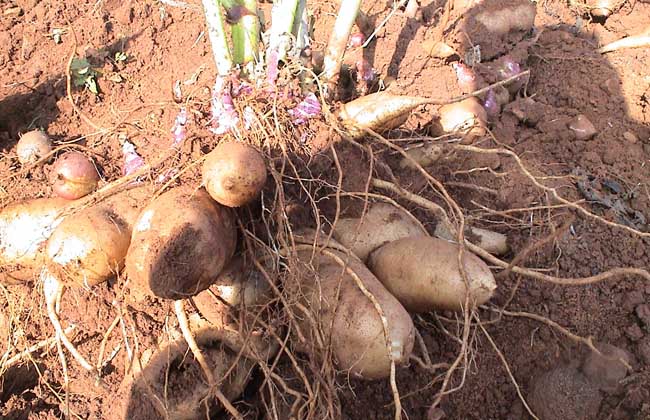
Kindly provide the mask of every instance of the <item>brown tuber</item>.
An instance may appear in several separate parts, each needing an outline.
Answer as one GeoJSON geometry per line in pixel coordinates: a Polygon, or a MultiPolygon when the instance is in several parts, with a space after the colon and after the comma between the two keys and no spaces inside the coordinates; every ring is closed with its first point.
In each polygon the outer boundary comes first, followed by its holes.
{"type": "Polygon", "coordinates": [[[16,148],[16,154],[17,152],[19,162],[23,165],[36,162],[40,159],[49,154],[52,150],[52,143],[47,134],[41,130],[33,130],[23,135],[18,142],[16,148]]]}
{"type": "MultiPolygon", "coordinates": [[[[477,227],[470,226],[466,226],[465,233],[466,238],[482,249],[494,255],[503,255],[510,251],[506,235],[477,227]]],[[[452,242],[456,242],[457,237],[448,224],[443,222],[439,222],[436,227],[434,232],[434,236],[452,242]]]]}
{"type": "Polygon", "coordinates": [[[116,275],[122,269],[127,251],[130,243],[131,231],[126,223],[120,217],[105,206],[87,208],[67,218],[54,230],[47,244],[46,251],[48,269],[65,283],[86,287],[90,287],[108,280],[116,275]]]}
{"type": "MultiPolygon", "coordinates": [[[[125,379],[118,391],[118,398],[107,399],[108,406],[103,407],[106,420],[145,420],[162,418],[192,420],[211,418],[224,409],[208,385],[204,382],[199,364],[192,356],[188,356],[189,349],[183,338],[179,338],[163,343],[153,352],[146,351],[139,362],[134,362],[134,373],[125,379]]],[[[237,398],[243,391],[250,378],[255,363],[251,360],[238,356],[237,351],[230,349],[227,344],[215,339],[212,329],[204,328],[194,331],[196,342],[203,353],[214,377],[220,380],[219,389],[225,399],[231,401],[237,398]]]]}
{"type": "Polygon", "coordinates": [[[134,226],[129,249],[126,258],[126,270],[135,293],[150,294],[163,298],[176,300],[186,298],[197,294],[211,285],[231,259],[236,245],[236,230],[234,218],[231,210],[216,203],[203,189],[195,190],[184,186],[165,192],[144,208],[134,226]]]}
{"type": "Polygon", "coordinates": [[[462,101],[442,106],[439,111],[440,117],[440,125],[444,133],[459,133],[471,138],[483,136],[486,132],[487,113],[476,97],[471,97],[462,101]]]}
{"type": "Polygon", "coordinates": [[[422,225],[415,221],[404,211],[399,208],[387,203],[375,203],[370,206],[367,213],[361,218],[341,218],[334,226],[333,236],[340,243],[351,250],[353,254],[363,261],[367,259],[371,252],[389,242],[408,237],[417,236],[428,236],[422,225]]]}
{"type": "MultiPolygon", "coordinates": [[[[459,267],[459,245],[441,239],[429,237],[411,237],[388,243],[372,253],[368,261],[368,266],[375,276],[400,302],[410,312],[428,312],[434,310],[462,310],[468,289],[459,267]]],[[[469,304],[471,308],[481,305],[491,298],[496,288],[496,283],[493,275],[489,268],[480,258],[465,249],[462,260],[469,287],[469,304]]]]}
{"type": "Polygon", "coordinates": [[[270,286],[259,271],[253,268],[251,262],[246,263],[242,257],[235,257],[219,275],[214,282],[210,289],[221,300],[229,305],[236,307],[240,306],[249,307],[264,305],[268,304],[273,298],[273,294],[270,286]]]}
{"type": "Polygon", "coordinates": [[[426,53],[432,57],[441,59],[445,59],[455,55],[458,55],[454,49],[447,44],[443,42],[432,40],[424,40],[421,45],[423,49],[426,53]]]}
{"type": "Polygon", "coordinates": [[[61,198],[39,198],[12,203],[0,211],[0,282],[13,283],[32,280],[42,268],[44,255],[44,247],[54,230],[63,219],[62,214],[69,202],[61,198]]]}
{"type": "MultiPolygon", "coordinates": [[[[322,342],[327,348],[315,349],[317,354],[329,353],[330,349],[339,369],[345,371],[353,377],[370,380],[390,377],[392,360],[397,366],[407,363],[413,348],[415,334],[413,322],[404,308],[360,261],[343,253],[326,248],[312,258],[312,251],[300,251],[298,256],[304,267],[300,281],[287,286],[297,288],[293,292],[300,297],[301,304],[312,310],[317,326],[306,316],[298,320],[299,328],[308,334],[315,327],[318,331],[317,336],[324,338],[322,342]],[[364,292],[361,287],[374,297],[375,303],[364,292]],[[383,312],[380,317],[379,309],[383,312]]],[[[317,346],[321,341],[312,336],[311,344],[317,346]]]]}
{"type": "Polygon", "coordinates": [[[53,190],[56,195],[65,199],[72,200],[80,198],[88,194],[96,189],[99,179],[99,174],[92,160],[82,153],[74,151],[64,154],[56,160],[52,169],[51,178],[53,190]]]}
{"type": "Polygon", "coordinates": [[[394,95],[384,91],[367,95],[354,100],[343,105],[338,113],[338,117],[342,124],[350,133],[354,137],[361,137],[367,134],[367,130],[371,130],[379,133],[399,127],[408,119],[409,113],[419,106],[425,104],[432,103],[430,99],[417,97],[394,95]]]}
{"type": "Polygon", "coordinates": [[[400,161],[400,168],[407,168],[418,169],[418,165],[425,167],[432,165],[438,161],[443,155],[445,150],[443,145],[434,143],[427,144],[423,144],[410,148],[405,152],[408,157],[403,157],[400,161]]]}
{"type": "Polygon", "coordinates": [[[266,308],[272,301],[274,296],[270,286],[259,271],[253,268],[251,263],[246,264],[242,257],[233,259],[210,287],[192,298],[193,302],[203,319],[197,320],[194,313],[190,318],[191,328],[208,325],[212,328],[213,334],[235,351],[239,351],[243,349],[247,357],[266,360],[277,352],[277,344],[268,333],[266,327],[274,328],[268,318],[270,313],[266,308]]]}
{"type": "Polygon", "coordinates": [[[207,155],[202,168],[202,175],[204,184],[211,197],[222,205],[230,207],[240,207],[256,199],[266,183],[267,173],[264,159],[260,152],[251,146],[243,143],[233,142],[223,142],[207,155]]]}

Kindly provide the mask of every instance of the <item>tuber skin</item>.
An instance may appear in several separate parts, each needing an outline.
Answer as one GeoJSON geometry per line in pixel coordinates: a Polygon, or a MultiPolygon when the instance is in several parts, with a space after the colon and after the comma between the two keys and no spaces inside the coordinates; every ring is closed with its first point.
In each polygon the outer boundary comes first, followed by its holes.
{"type": "MultiPolygon", "coordinates": [[[[304,266],[299,284],[292,284],[288,287],[300,287],[295,292],[305,306],[312,309],[322,335],[336,362],[339,369],[354,377],[367,380],[380,379],[390,377],[392,362],[398,367],[407,363],[412,352],[415,336],[415,327],[408,313],[364,265],[354,257],[349,257],[344,253],[328,249],[312,258],[312,251],[300,251],[298,257],[304,266]],[[357,280],[372,295],[383,312],[387,326],[389,344],[385,335],[382,319],[376,307],[358,285],[357,280]],[[341,262],[347,263],[347,268],[342,267],[341,262]]],[[[303,332],[309,332],[314,327],[306,316],[304,320],[298,320],[300,328],[303,332]]],[[[319,340],[315,339],[312,345],[317,346],[319,340]]],[[[312,347],[303,350],[309,351],[312,347]]]]}
{"type": "Polygon", "coordinates": [[[65,199],[72,200],[80,198],[94,191],[97,187],[99,179],[99,174],[92,160],[82,153],[74,151],[63,154],[53,165],[51,176],[53,190],[56,195],[65,199]]]}
{"type": "Polygon", "coordinates": [[[11,284],[33,280],[41,269],[44,261],[44,252],[45,245],[55,228],[64,220],[61,216],[70,202],[61,198],[40,198],[15,202],[5,207],[0,213],[0,283],[11,284]]]}
{"type": "Polygon", "coordinates": [[[422,313],[437,310],[448,310],[459,311],[463,309],[466,297],[469,292],[469,306],[473,308],[487,302],[492,296],[497,286],[493,275],[488,266],[477,256],[466,250],[463,255],[463,267],[469,283],[469,290],[459,268],[459,245],[441,239],[429,237],[410,237],[388,243],[372,253],[368,261],[368,267],[377,278],[400,302],[408,311],[422,313]]]}
{"type": "Polygon", "coordinates": [[[33,130],[23,135],[18,142],[16,148],[16,154],[17,152],[19,162],[23,165],[36,162],[48,154],[52,151],[52,143],[47,133],[41,130],[33,130]]]}
{"type": "Polygon", "coordinates": [[[233,142],[223,142],[207,155],[202,168],[203,181],[206,189],[212,198],[224,206],[233,207],[239,207],[249,203],[258,197],[266,182],[267,172],[264,159],[261,153],[251,146],[243,143],[233,142]]]}
{"type": "Polygon", "coordinates": [[[131,283],[132,293],[137,293],[175,300],[187,298],[196,295],[210,286],[228,263],[233,255],[237,240],[235,220],[230,209],[219,204],[212,200],[205,190],[186,187],[179,187],[163,193],[142,210],[134,226],[129,249],[126,258],[126,271],[131,283]]]}

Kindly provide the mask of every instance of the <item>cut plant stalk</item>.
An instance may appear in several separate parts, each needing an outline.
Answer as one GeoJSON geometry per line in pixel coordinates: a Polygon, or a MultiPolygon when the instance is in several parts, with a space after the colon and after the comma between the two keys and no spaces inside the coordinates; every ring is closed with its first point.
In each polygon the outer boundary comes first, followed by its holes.
{"type": "Polygon", "coordinates": [[[270,84],[274,85],[278,75],[278,65],[281,60],[285,59],[289,48],[289,34],[291,34],[298,6],[299,0],[279,0],[274,5],[272,9],[272,25],[270,29],[269,43],[266,54],[267,68],[267,79],[270,84]]]}
{"type": "MultiPolygon", "coordinates": [[[[309,14],[307,8],[306,0],[300,0],[298,4],[293,26],[292,33],[295,37],[295,50],[298,57],[303,63],[303,66],[308,67],[311,60],[311,54],[308,56],[303,55],[302,52],[308,49],[310,45],[310,31],[309,14]]],[[[301,70],[297,76],[301,83],[301,87],[304,92],[308,90],[308,83],[313,82],[313,78],[308,77],[313,73],[306,70],[301,70]]]]}
{"type": "Polygon", "coordinates": [[[296,38],[296,48],[299,52],[303,50],[309,46],[309,20],[307,7],[306,0],[299,0],[294,20],[292,32],[296,38]]]}
{"type": "Polygon", "coordinates": [[[323,79],[329,86],[339,74],[343,57],[351,32],[359,11],[361,0],[347,0],[342,1],[332,33],[330,37],[324,58],[324,64],[323,79]]]}
{"type": "Polygon", "coordinates": [[[299,0],[279,0],[274,5],[272,11],[272,25],[270,29],[269,49],[279,49],[279,59],[284,59],[288,50],[287,45],[282,45],[284,42],[283,38],[292,33],[293,26],[297,11],[299,2],[299,0]],[[280,49],[281,45],[285,47],[284,49],[280,49]]]}
{"type": "Polygon", "coordinates": [[[239,10],[233,14],[236,20],[233,24],[232,29],[233,51],[233,59],[235,64],[245,65],[252,62],[256,62],[258,58],[259,36],[260,27],[257,12],[257,0],[235,0],[233,8],[238,8],[239,10]]]}
{"type": "Polygon", "coordinates": [[[202,0],[210,42],[211,42],[213,54],[217,68],[217,71],[220,76],[225,76],[229,74],[233,66],[232,58],[226,37],[220,8],[221,4],[221,0],[202,0]]]}

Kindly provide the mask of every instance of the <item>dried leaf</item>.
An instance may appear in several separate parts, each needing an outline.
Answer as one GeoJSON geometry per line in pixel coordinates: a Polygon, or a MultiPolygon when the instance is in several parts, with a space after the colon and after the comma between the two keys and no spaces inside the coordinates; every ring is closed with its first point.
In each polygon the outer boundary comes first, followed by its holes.
{"type": "Polygon", "coordinates": [[[107,76],[106,79],[115,83],[120,83],[124,81],[123,77],[121,75],[117,73],[114,73],[107,76]]]}
{"type": "Polygon", "coordinates": [[[443,42],[439,42],[431,40],[427,40],[422,43],[423,48],[426,53],[435,58],[445,59],[457,54],[456,51],[451,47],[447,44],[443,42]]]}

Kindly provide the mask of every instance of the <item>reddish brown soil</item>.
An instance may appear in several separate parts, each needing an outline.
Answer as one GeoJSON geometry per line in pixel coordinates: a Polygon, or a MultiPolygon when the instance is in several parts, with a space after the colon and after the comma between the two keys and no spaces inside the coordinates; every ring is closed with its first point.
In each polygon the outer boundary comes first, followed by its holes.
{"type": "MultiPolygon", "coordinates": [[[[582,205],[606,219],[650,232],[650,49],[623,50],[602,56],[595,51],[599,45],[640,31],[650,25],[650,3],[630,2],[603,23],[580,17],[558,1],[539,1],[535,23],[539,37],[534,43],[528,35],[489,37],[471,24],[472,15],[513,2],[497,0],[462,14],[461,0],[444,23],[449,30],[441,34],[440,15],[447,2],[423,0],[420,14],[412,20],[397,12],[363,53],[396,93],[446,98],[460,94],[453,68],[446,61],[428,57],[420,45],[426,39],[443,39],[460,52],[468,49],[467,33],[473,45],[482,45],[486,60],[508,53],[525,60],[531,78],[524,91],[535,101],[515,100],[492,125],[494,137],[478,142],[484,148],[506,147],[519,155],[528,169],[568,200],[607,199],[582,205]],[[579,113],[585,115],[599,131],[592,140],[579,141],[566,125],[579,113]]],[[[119,138],[127,136],[146,160],[155,158],[170,141],[169,130],[179,107],[171,100],[174,81],[196,79],[182,88],[198,119],[205,117],[215,70],[198,1],[187,10],[152,1],[49,2],[34,0],[3,2],[0,23],[0,180],[0,202],[3,206],[18,199],[52,195],[48,180],[49,164],[23,174],[15,157],[15,144],[20,134],[38,126],[46,129],[58,145],[81,139],[102,169],[103,183],[119,178],[122,161],[119,138]],[[66,96],[66,66],[75,42],[69,29],[57,45],[49,35],[56,28],[68,28],[69,21],[76,32],[78,53],[85,52],[101,72],[99,97],[87,91],[72,91],[78,105],[95,127],[75,114],[66,96]],[[129,55],[126,64],[111,60],[119,50],[129,55]]],[[[468,154],[443,161],[427,170],[447,187],[471,223],[507,234],[512,250],[506,260],[551,234],[556,236],[518,263],[567,279],[589,276],[617,267],[650,268],[650,241],[561,207],[548,211],[526,210],[498,216],[494,211],[558,204],[521,174],[514,160],[502,155],[468,154]]],[[[563,413],[596,404],[597,419],[650,419],[650,284],[637,277],[621,277],[583,286],[562,286],[513,275],[501,276],[494,304],[547,317],[577,334],[627,350],[633,370],[615,390],[588,390],[590,401],[553,398],[551,403],[564,404],[563,413]]],[[[571,389],[586,350],[551,327],[533,320],[478,312],[488,333],[503,355],[524,397],[549,382],[535,382],[556,366],[568,366],[558,390],[571,389]]],[[[475,329],[463,387],[444,398],[440,408],[450,419],[526,419],[526,411],[501,359],[481,329],[475,329]]],[[[55,419],[65,411],[64,376],[55,349],[50,349],[37,363],[6,372],[0,386],[0,419],[55,419]]],[[[117,313],[112,303],[127,293],[121,280],[86,290],[69,290],[62,303],[64,324],[75,324],[80,351],[96,364],[97,348],[117,313]]],[[[39,287],[20,285],[1,289],[0,308],[14,315],[14,343],[20,350],[53,335],[39,287]]],[[[93,380],[68,358],[69,407],[79,418],[100,419],[122,381],[126,356],[123,350],[103,370],[104,388],[93,387],[93,380]]],[[[344,418],[394,418],[389,382],[349,382],[341,380],[340,396],[344,418]]],[[[437,418],[428,410],[440,385],[431,374],[414,365],[397,371],[404,412],[411,419],[437,418]]],[[[165,333],[171,304],[149,298],[123,309],[137,335],[139,348],[151,347],[165,333]]],[[[434,362],[453,362],[459,347],[427,314],[416,321],[434,362]]],[[[369,166],[367,159],[351,145],[336,147],[345,175],[344,190],[363,191],[369,166]]],[[[173,164],[189,163],[208,151],[214,140],[204,127],[193,124],[190,138],[173,164]]],[[[315,3],[317,49],[325,44],[337,6],[332,1],[315,3]]],[[[388,151],[377,150],[409,190],[422,191],[427,184],[418,172],[398,169],[388,151]]],[[[310,220],[298,186],[286,186],[296,194],[288,199],[287,214],[294,223],[310,220]]],[[[436,110],[427,106],[414,113],[405,127],[424,133],[436,110]]],[[[323,178],[336,185],[337,173],[330,157],[314,160],[313,172],[321,171],[323,178]]],[[[363,8],[376,24],[390,12],[384,2],[366,2],[363,8]]],[[[239,407],[246,413],[264,412],[254,405],[256,392],[247,392],[239,407]]],[[[107,342],[104,360],[121,341],[121,333],[113,333],[107,342]]],[[[408,206],[432,230],[436,223],[427,212],[408,206]]],[[[198,179],[197,165],[181,177],[184,183],[198,179]]],[[[336,204],[331,200],[321,203],[324,214],[334,214],[336,204]]],[[[320,127],[316,142],[331,136],[326,127],[320,127]]],[[[461,385],[461,374],[453,375],[451,388],[461,385]]],[[[444,324],[455,332],[454,323],[444,324]]]]}

